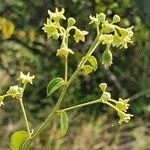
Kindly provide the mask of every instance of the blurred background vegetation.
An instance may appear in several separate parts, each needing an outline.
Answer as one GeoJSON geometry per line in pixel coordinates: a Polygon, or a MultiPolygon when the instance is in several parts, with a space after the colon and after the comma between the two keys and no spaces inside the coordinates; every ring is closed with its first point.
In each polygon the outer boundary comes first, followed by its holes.
{"type": "MultiPolygon", "coordinates": [[[[41,29],[48,16],[47,11],[49,9],[54,10],[56,6],[59,8],[64,7],[66,11],[65,13],[66,17],[72,17],[76,18],[78,27],[90,32],[86,39],[86,43],[75,44],[72,39],[69,44],[71,48],[75,50],[76,54],[70,59],[69,70],[70,75],[74,71],[81,57],[83,56],[95,37],[95,29],[89,26],[89,15],[104,12],[110,19],[114,14],[118,14],[122,19],[121,26],[125,27],[134,26],[134,43],[126,50],[113,50],[113,64],[109,70],[105,70],[99,62],[98,70],[89,76],[80,76],[71,87],[65,98],[65,103],[62,108],[91,100],[98,97],[99,88],[98,87],[99,83],[104,82],[108,83],[109,89],[115,98],[122,97],[131,99],[130,113],[134,114],[134,117],[129,124],[118,125],[117,120],[117,116],[114,111],[106,106],[100,105],[95,105],[71,112],[69,116],[70,123],[69,130],[65,138],[61,139],[58,130],[58,125],[57,119],[35,142],[32,149],[41,150],[98,150],[102,149],[111,150],[148,150],[150,143],[149,137],[150,133],[150,107],[149,103],[150,93],[150,8],[150,1],[146,0],[50,0],[0,0],[0,26],[2,18],[10,21],[6,31],[1,31],[0,36],[0,94],[6,92],[10,85],[14,85],[20,71],[27,72],[36,75],[33,86],[28,86],[25,96],[25,106],[28,110],[27,115],[34,128],[43,121],[57,101],[58,93],[47,99],[45,90],[48,83],[53,77],[63,76],[63,63],[59,58],[55,57],[57,48],[59,47],[60,41],[56,41],[49,39],[47,40],[46,36],[41,29]],[[15,28],[14,33],[10,38],[7,38],[7,32],[12,31],[13,25],[9,26],[13,22],[15,28]]],[[[8,100],[3,107],[0,108],[0,150],[5,150],[9,149],[9,136],[15,131],[19,129],[25,128],[22,117],[22,113],[19,108],[19,105],[13,100],[8,100]]],[[[99,47],[94,54],[100,62],[103,47],[99,47]]]]}

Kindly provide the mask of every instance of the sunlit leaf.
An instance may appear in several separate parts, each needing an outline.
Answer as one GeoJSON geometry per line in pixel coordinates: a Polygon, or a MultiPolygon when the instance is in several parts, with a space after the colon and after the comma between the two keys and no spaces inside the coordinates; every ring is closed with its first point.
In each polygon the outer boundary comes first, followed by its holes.
{"type": "Polygon", "coordinates": [[[93,67],[92,67],[89,65],[85,65],[84,64],[83,71],[86,75],[92,72],[93,71],[93,67]]]}
{"type": "Polygon", "coordinates": [[[55,78],[53,79],[49,82],[49,83],[47,87],[47,96],[49,96],[50,95],[63,85],[65,84],[65,81],[61,78],[55,78]]]}
{"type": "Polygon", "coordinates": [[[67,133],[69,121],[68,122],[68,117],[65,111],[61,111],[60,114],[61,118],[60,122],[61,120],[60,124],[61,130],[61,135],[63,136],[67,133]]]}
{"type": "Polygon", "coordinates": [[[90,63],[94,70],[95,72],[97,68],[97,61],[95,57],[93,56],[89,56],[88,59],[89,63],[90,63]]]}
{"type": "Polygon", "coordinates": [[[10,146],[12,150],[20,150],[20,147],[25,141],[29,136],[27,132],[23,131],[18,131],[14,133],[11,137],[10,142],[10,146]]]}

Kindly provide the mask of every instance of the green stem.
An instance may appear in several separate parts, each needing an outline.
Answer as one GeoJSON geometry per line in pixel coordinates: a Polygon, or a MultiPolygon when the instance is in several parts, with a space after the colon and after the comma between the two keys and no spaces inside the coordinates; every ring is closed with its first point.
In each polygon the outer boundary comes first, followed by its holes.
{"type": "Polygon", "coordinates": [[[67,83],[68,70],[68,57],[69,56],[65,57],[65,82],[67,83]]]}
{"type": "Polygon", "coordinates": [[[28,135],[29,133],[29,138],[31,138],[31,134],[28,121],[26,113],[23,102],[22,97],[20,100],[20,103],[22,110],[25,121],[27,129],[28,135]]]}
{"type": "Polygon", "coordinates": [[[63,109],[58,111],[58,112],[61,111],[67,111],[79,108],[83,107],[94,104],[99,103],[100,103],[100,99],[95,100],[90,102],[88,102],[81,104],[77,105],[66,108],[63,109]]]}
{"type": "Polygon", "coordinates": [[[104,102],[104,104],[106,104],[111,107],[118,112],[120,112],[120,110],[112,104],[108,102],[104,102]]]}
{"type": "Polygon", "coordinates": [[[58,100],[54,108],[50,114],[48,116],[44,123],[43,122],[40,126],[35,132],[31,138],[32,139],[27,140],[23,145],[22,148],[23,150],[27,150],[35,138],[47,127],[54,116],[55,114],[55,112],[57,112],[64,97],[67,90],[70,85],[78,75],[82,67],[86,62],[89,55],[90,56],[92,54],[99,44],[99,37],[102,32],[102,29],[100,33],[98,36],[97,36],[90,48],[85,57],[83,57],[81,61],[78,66],[78,67],[71,77],[67,83],[64,87],[58,100]]]}

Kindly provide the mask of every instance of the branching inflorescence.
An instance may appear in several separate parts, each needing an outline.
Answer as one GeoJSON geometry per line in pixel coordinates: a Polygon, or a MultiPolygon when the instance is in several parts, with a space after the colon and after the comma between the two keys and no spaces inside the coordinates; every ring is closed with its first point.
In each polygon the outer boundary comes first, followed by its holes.
{"type": "Polygon", "coordinates": [[[97,70],[97,59],[92,55],[96,48],[101,44],[107,46],[102,54],[102,64],[107,68],[112,65],[112,54],[111,47],[122,48],[128,48],[128,43],[132,43],[132,35],[133,37],[132,27],[126,29],[119,26],[115,24],[121,21],[119,15],[115,15],[110,23],[106,18],[106,15],[102,13],[98,14],[95,16],[90,16],[91,22],[88,24],[93,24],[96,26],[96,30],[97,34],[95,39],[93,43],[90,47],[85,56],[82,58],[75,71],[69,78],[68,75],[68,59],[70,55],[76,53],[68,46],[69,38],[72,34],[69,32],[74,29],[74,33],[73,37],[76,43],[85,41],[85,37],[88,33],[87,31],[81,30],[77,27],[75,25],[76,22],[74,18],[67,18],[67,27],[65,28],[61,25],[61,21],[66,20],[66,18],[64,15],[64,8],[60,11],[56,8],[55,12],[48,11],[49,17],[43,28],[42,28],[47,35],[47,38],[52,38],[56,40],[61,39],[62,41],[60,47],[57,51],[56,55],[65,60],[64,61],[64,78],[58,77],[55,78],[50,81],[47,87],[47,96],[49,96],[58,89],[62,91],[55,106],[46,119],[33,133],[31,133],[28,121],[23,103],[23,96],[27,83],[32,84],[32,80],[34,79],[34,75],[30,77],[30,72],[26,75],[21,72],[18,80],[22,81],[22,86],[20,87],[17,85],[9,87],[11,88],[4,95],[0,96],[0,106],[5,104],[3,102],[6,97],[10,96],[15,99],[19,101],[22,109],[27,129],[27,132],[23,131],[18,131],[13,134],[11,138],[11,147],[13,150],[20,149],[28,149],[32,143],[35,138],[48,126],[54,117],[60,116],[61,128],[61,133],[63,137],[66,133],[68,128],[68,121],[67,112],[74,109],[79,108],[97,103],[102,103],[107,105],[114,109],[117,113],[119,117],[119,125],[123,122],[128,122],[133,115],[127,113],[129,106],[129,99],[125,99],[119,98],[119,100],[116,100],[111,97],[111,93],[107,91],[107,83],[102,83],[98,86],[102,92],[102,96],[95,100],[91,100],[91,101],[66,108],[60,110],[60,106],[63,101],[65,95],[70,85],[78,76],[82,71],[86,75],[92,72],[97,70]],[[17,141],[18,138],[23,139],[18,142],[17,141]]]}

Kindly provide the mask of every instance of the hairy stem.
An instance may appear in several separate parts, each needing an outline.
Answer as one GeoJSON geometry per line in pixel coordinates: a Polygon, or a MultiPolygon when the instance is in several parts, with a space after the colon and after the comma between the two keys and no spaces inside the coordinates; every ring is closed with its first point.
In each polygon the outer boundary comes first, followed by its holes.
{"type": "Polygon", "coordinates": [[[26,113],[23,102],[22,97],[20,100],[20,103],[22,110],[25,121],[28,134],[29,134],[29,138],[31,138],[31,134],[28,121],[26,113]]]}
{"type": "Polygon", "coordinates": [[[77,105],[66,108],[63,109],[58,111],[58,112],[61,111],[67,111],[79,108],[83,107],[94,104],[99,103],[100,103],[100,99],[98,99],[96,100],[84,103],[77,105]]]}

